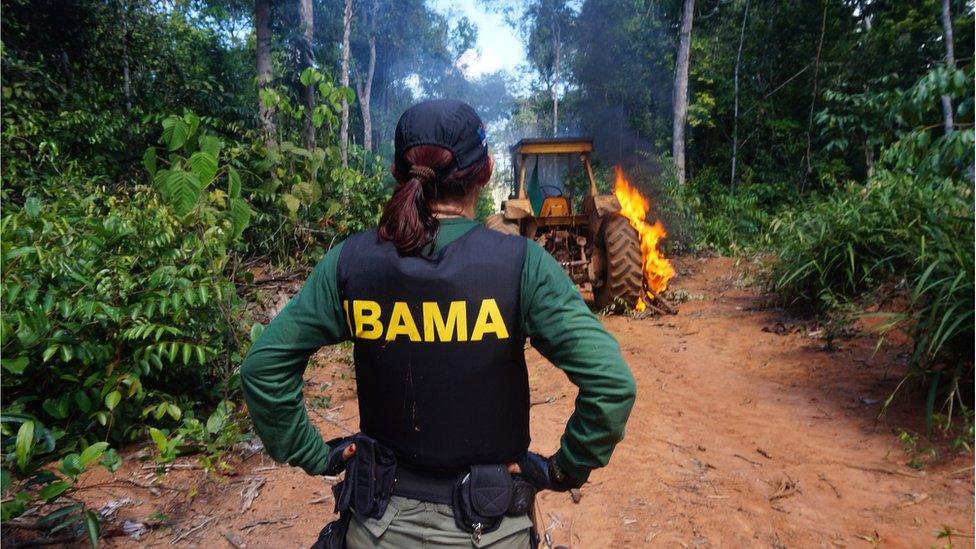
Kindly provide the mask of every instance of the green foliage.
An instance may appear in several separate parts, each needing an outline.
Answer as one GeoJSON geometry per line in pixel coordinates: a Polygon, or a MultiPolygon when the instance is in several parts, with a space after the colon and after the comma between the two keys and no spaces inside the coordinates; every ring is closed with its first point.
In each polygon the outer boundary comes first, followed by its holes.
{"type": "MultiPolygon", "coordinates": [[[[930,422],[927,431],[931,434],[933,426],[941,433],[945,435],[948,442],[948,451],[972,452],[972,443],[974,434],[973,409],[963,410],[960,420],[954,422],[950,415],[935,412],[928,418],[930,422]]],[[[916,469],[921,469],[938,460],[945,450],[944,446],[934,444],[929,436],[899,428],[898,437],[909,459],[907,465],[916,469]]]]}
{"type": "MultiPolygon", "coordinates": [[[[38,485],[5,505],[4,518],[10,518],[37,500],[53,500],[70,491],[74,479],[89,465],[94,447],[150,437],[162,461],[197,452],[208,468],[226,469],[220,455],[242,437],[242,414],[233,403],[238,387],[236,368],[258,326],[247,319],[235,285],[242,254],[277,253],[281,259],[315,248],[300,261],[313,261],[333,241],[376,221],[385,195],[380,160],[352,146],[350,168],[339,167],[339,151],[331,131],[311,152],[282,139],[279,145],[248,145],[228,136],[223,122],[187,112],[179,116],[146,115],[141,124],[157,123],[159,140],[139,154],[144,171],[118,181],[86,175],[91,164],[64,157],[56,145],[41,147],[51,154],[20,163],[16,158],[3,166],[15,181],[3,190],[2,251],[3,270],[2,297],[3,443],[5,484],[38,485]],[[59,459],[62,479],[40,486],[33,477],[44,473],[40,465],[59,459]]],[[[324,128],[336,125],[342,98],[353,98],[320,74],[308,71],[303,77],[318,84],[320,102],[315,109],[315,122],[324,128]]],[[[15,134],[18,125],[5,125],[4,147],[23,141],[27,157],[37,146],[15,134]]],[[[273,106],[295,121],[303,113],[281,94],[273,106]]],[[[97,526],[80,506],[76,520],[97,537],[97,526]]],[[[105,466],[118,467],[118,454],[108,449],[105,466]]]]}
{"type": "MultiPolygon", "coordinates": [[[[333,241],[376,221],[385,195],[379,159],[354,146],[350,152],[352,167],[341,169],[334,134],[320,141],[324,146],[308,151],[285,140],[279,145],[246,145],[222,133],[219,120],[187,112],[179,116],[145,116],[142,123],[158,123],[159,141],[140,154],[143,173],[117,182],[86,175],[85,163],[63,159],[52,146],[27,178],[27,164],[7,163],[17,182],[4,190],[1,252],[5,276],[0,291],[3,302],[2,321],[3,453],[5,490],[18,490],[4,505],[5,521],[40,501],[53,502],[70,494],[78,476],[98,458],[112,471],[121,464],[118,454],[107,445],[150,437],[160,462],[195,453],[209,470],[227,471],[223,453],[243,438],[243,413],[234,403],[238,388],[236,368],[261,326],[247,319],[235,285],[242,254],[277,253],[283,260],[315,247],[302,261],[313,261],[333,241]],[[55,473],[43,467],[56,460],[55,473]]],[[[306,73],[319,84],[318,124],[335,123],[344,91],[320,75],[306,73]]],[[[80,505],[60,517],[97,540],[97,517],[80,505]]],[[[297,120],[302,113],[281,95],[274,106],[297,120]]]]}
{"type": "MultiPolygon", "coordinates": [[[[234,185],[251,196],[256,206],[252,234],[246,245],[250,253],[273,255],[280,260],[313,251],[305,260],[317,260],[332,243],[349,234],[375,225],[385,203],[387,171],[380,158],[357,147],[349,147],[349,167],[342,167],[340,150],[335,133],[319,134],[316,148],[308,150],[287,139],[266,146],[234,144],[227,151],[230,166],[236,166],[234,185]]],[[[317,84],[317,102],[312,119],[317,127],[338,127],[342,98],[350,99],[351,90],[336,86],[330,78],[310,69],[303,74],[305,80],[317,84]]],[[[292,100],[284,90],[267,89],[261,99],[277,110],[288,123],[279,124],[280,137],[297,136],[305,108],[292,100]]]]}
{"type": "MultiPolygon", "coordinates": [[[[674,6],[653,2],[621,2],[610,0],[590,0],[582,2],[573,25],[561,25],[573,29],[572,34],[563,33],[564,42],[561,80],[566,89],[560,104],[560,116],[564,130],[579,124],[579,131],[595,138],[597,148],[607,162],[618,163],[633,159],[639,151],[653,150],[658,151],[669,149],[672,110],[671,91],[676,41],[667,28],[676,22],[674,6]],[[576,86],[566,86],[566,82],[577,82],[576,86]]],[[[542,96],[531,103],[538,114],[540,130],[545,131],[552,104],[548,97],[542,96]]],[[[541,26],[549,22],[542,18],[536,25],[541,26]]],[[[530,2],[541,5],[549,2],[530,2]]]]}
{"type": "MultiPolygon", "coordinates": [[[[315,128],[327,127],[332,128],[338,126],[343,98],[351,104],[355,99],[355,95],[351,88],[344,88],[335,84],[330,76],[310,68],[306,68],[300,75],[300,81],[303,86],[313,85],[316,90],[316,104],[312,111],[311,117],[315,128]]],[[[290,97],[288,90],[284,89],[265,88],[260,91],[260,101],[268,107],[279,113],[280,117],[279,132],[280,137],[288,136],[290,131],[296,131],[303,122],[306,115],[305,107],[290,97]]]]}
{"type": "Polygon", "coordinates": [[[202,238],[191,226],[189,231],[152,190],[142,187],[130,195],[107,195],[96,184],[87,192],[74,186],[79,182],[65,181],[40,202],[40,211],[32,216],[28,208],[8,213],[3,222],[4,280],[3,353],[29,363],[18,375],[6,375],[3,380],[8,408],[28,410],[58,421],[72,422],[74,434],[84,436],[95,423],[102,427],[102,436],[123,437],[131,419],[139,416],[143,400],[163,397],[156,390],[165,380],[182,378],[189,364],[208,365],[217,355],[224,337],[219,302],[234,298],[235,292],[227,280],[214,279],[208,270],[211,261],[221,261],[220,252],[225,245],[212,230],[202,238]],[[48,395],[43,400],[30,395],[48,395]]]}
{"type": "Polygon", "coordinates": [[[689,246],[701,250],[712,250],[725,254],[739,254],[757,250],[761,245],[761,239],[773,217],[772,213],[783,207],[784,198],[789,192],[784,185],[757,183],[740,184],[733,194],[723,182],[718,182],[714,170],[705,170],[682,187],[673,180],[668,180],[667,191],[672,203],[679,209],[678,224],[680,235],[689,246]]]}
{"type": "Polygon", "coordinates": [[[89,173],[107,176],[110,180],[135,174],[133,161],[157,136],[156,117],[188,109],[220,120],[220,128],[236,131],[253,126],[253,107],[257,101],[253,85],[253,51],[238,27],[251,8],[238,6],[224,11],[225,20],[219,25],[204,25],[201,3],[178,3],[162,6],[148,2],[42,1],[12,0],[4,3],[2,68],[4,76],[2,146],[4,185],[20,188],[39,183],[60,170],[48,159],[78,160],[89,173]]]}
{"type": "MultiPolygon", "coordinates": [[[[285,56],[274,57],[276,81],[260,98],[273,108],[277,133],[268,139],[256,131],[258,95],[253,76],[253,43],[247,36],[252,7],[241,3],[61,2],[4,2],[2,64],[4,82],[0,134],[2,189],[0,317],[3,522],[45,501],[61,507],[39,521],[37,526],[88,537],[94,545],[99,534],[97,515],[79,504],[68,504],[78,476],[98,463],[114,472],[122,462],[113,446],[150,439],[160,461],[195,453],[209,470],[225,471],[224,452],[247,435],[235,369],[261,327],[249,319],[237,291],[253,277],[243,266],[258,263],[312,263],[342,237],[375,224],[385,198],[388,163],[352,143],[348,167],[341,167],[337,136],[342,100],[352,105],[352,135],[359,131],[355,96],[326,73],[293,70],[285,56]],[[309,151],[295,145],[306,113],[315,122],[317,147],[309,151]],[[296,100],[298,82],[315,86],[317,102],[310,114],[296,100]]],[[[374,134],[379,139],[413,97],[402,80],[411,73],[432,74],[421,63],[446,51],[448,24],[418,0],[373,16],[380,27],[395,22],[401,46],[390,48],[384,28],[374,82],[374,134]],[[409,49],[417,59],[401,64],[393,57],[409,49]],[[414,24],[404,27],[399,19],[406,10],[414,24]]],[[[317,66],[330,67],[327,26],[316,26],[317,66]]],[[[354,58],[363,58],[366,26],[356,23],[354,58]]],[[[444,55],[435,69],[459,75],[453,60],[444,55]]],[[[284,37],[286,17],[275,17],[276,40],[284,37]]]]}
{"type": "MultiPolygon", "coordinates": [[[[247,227],[251,211],[230,168],[219,164],[221,141],[203,131],[196,115],[165,118],[161,140],[166,157],[147,152],[143,159],[155,185],[135,185],[131,191],[109,192],[106,186],[70,169],[44,187],[37,187],[18,205],[5,192],[0,248],[5,276],[0,291],[3,302],[0,339],[4,360],[3,457],[5,479],[13,469],[20,481],[16,497],[4,503],[4,521],[17,515],[37,501],[51,503],[70,494],[79,475],[96,462],[113,471],[122,463],[108,442],[121,443],[142,436],[147,422],[164,427],[183,418],[183,410],[212,402],[236,389],[234,366],[245,352],[241,303],[232,280],[234,265],[230,253],[247,227]],[[54,473],[44,466],[60,457],[54,473]],[[219,189],[218,180],[224,181],[229,193],[219,189]]],[[[78,504],[61,524],[80,523],[94,545],[98,535],[97,516],[78,504]]],[[[225,432],[209,443],[209,455],[240,437],[237,427],[221,421],[225,432]]]]}
{"type": "Polygon", "coordinates": [[[200,133],[200,118],[188,112],[184,117],[171,116],[162,120],[163,131],[160,141],[170,154],[166,163],[169,167],[157,170],[157,155],[155,147],[149,148],[143,157],[145,167],[165,200],[171,205],[178,216],[184,217],[199,208],[196,214],[197,219],[219,226],[222,232],[220,237],[229,243],[241,236],[250,223],[252,212],[249,202],[241,197],[240,176],[231,165],[218,170],[218,164],[222,143],[218,137],[200,133]],[[218,176],[225,180],[226,191],[219,188],[205,193],[218,176]]]}
{"type": "Polygon", "coordinates": [[[475,219],[482,222],[489,216],[497,212],[499,206],[495,204],[491,194],[487,187],[479,194],[476,206],[475,219]]]}
{"type": "Polygon", "coordinates": [[[232,469],[222,458],[226,451],[242,440],[243,436],[241,426],[244,422],[243,411],[238,409],[231,400],[223,400],[216,405],[206,421],[198,420],[191,411],[176,428],[171,429],[149,428],[149,434],[155,448],[155,459],[157,463],[164,464],[170,462],[180,455],[197,454],[205,470],[228,472],[232,469]]]}
{"type": "MultiPolygon", "coordinates": [[[[56,420],[72,422],[79,437],[91,429],[90,421],[104,427],[104,437],[125,437],[145,401],[169,400],[160,387],[186,388],[215,374],[217,362],[226,361],[226,339],[235,328],[227,313],[237,301],[234,285],[221,274],[228,268],[228,247],[248,220],[227,207],[223,191],[206,193],[205,179],[215,161],[196,173],[185,157],[175,153],[169,157],[169,168],[157,172],[154,179],[162,192],[158,195],[148,187],[137,187],[132,194],[107,195],[102,187],[71,180],[60,182],[45,198],[30,197],[22,208],[3,219],[3,246],[6,275],[2,288],[5,304],[3,354],[29,363],[20,373],[3,378],[11,408],[23,408],[56,420]],[[40,400],[27,397],[37,392],[55,396],[40,400]],[[177,188],[186,181],[194,183],[190,190],[177,188]]],[[[197,138],[194,129],[181,147],[184,152],[197,138]]]]}
{"type": "Polygon", "coordinates": [[[40,525],[50,528],[53,533],[81,522],[88,533],[92,547],[97,547],[98,527],[96,515],[80,503],[64,503],[76,501],[71,495],[77,490],[77,483],[80,475],[98,464],[111,472],[116,471],[121,463],[116,454],[105,441],[79,446],[80,452],[72,452],[51,464],[56,442],[63,434],[58,430],[49,430],[40,421],[25,414],[4,412],[0,419],[0,434],[3,444],[2,492],[3,502],[0,506],[0,520],[6,522],[21,515],[34,506],[45,504],[50,505],[38,520],[40,525]],[[10,464],[17,464],[16,475],[24,480],[16,482],[9,468],[10,464]],[[11,445],[15,448],[12,453],[7,453],[11,445]]]}
{"type": "Polygon", "coordinates": [[[966,187],[943,182],[927,185],[909,178],[889,176],[877,178],[866,186],[852,185],[844,191],[783,214],[772,224],[771,235],[777,260],[772,277],[774,287],[791,299],[811,303],[828,310],[890,282],[905,278],[905,288],[910,292],[916,340],[915,361],[928,364],[940,359],[946,350],[961,345],[972,336],[973,253],[971,195],[966,187]]]}
{"type": "MultiPolygon", "coordinates": [[[[638,165],[626,170],[628,177],[650,201],[651,209],[648,216],[662,220],[668,233],[665,243],[669,252],[710,251],[727,254],[756,252],[762,245],[762,238],[774,212],[783,207],[784,185],[753,183],[740,185],[734,193],[729,191],[726,182],[720,181],[718,171],[711,169],[702,170],[684,185],[678,184],[673,165],[664,161],[662,166],[638,165]]],[[[612,181],[612,174],[601,169],[597,171],[599,180],[612,181]]]]}
{"type": "MultiPolygon", "coordinates": [[[[788,299],[836,312],[882,287],[903,294],[907,308],[882,326],[905,328],[916,340],[911,374],[930,381],[925,408],[930,423],[945,431],[972,381],[973,265],[971,166],[973,99],[971,58],[958,67],[943,67],[938,2],[751,3],[741,57],[738,118],[733,119],[733,76],[744,2],[721,2],[697,13],[692,49],[688,145],[690,183],[683,186],[647,152],[670,149],[673,65],[680,3],[534,0],[524,4],[493,1],[524,31],[533,79],[515,114],[504,75],[464,78],[462,56],[477,40],[470,20],[451,22],[421,0],[379,1],[354,13],[351,50],[354,80],[361,80],[374,52],[372,136],[386,159],[356,146],[364,121],[351,89],[338,86],[330,73],[297,66],[298,55],[275,48],[274,83],[257,92],[249,4],[236,2],[70,2],[11,0],[4,4],[0,141],[2,188],[0,315],[2,476],[4,522],[41,502],[65,504],[84,470],[99,465],[115,471],[122,461],[112,446],[150,439],[159,463],[195,452],[209,470],[225,470],[224,452],[244,436],[235,367],[263,327],[248,318],[238,292],[254,277],[243,265],[313,263],[339,239],[375,224],[389,189],[389,135],[400,113],[421,95],[467,99],[490,121],[510,114],[515,126],[550,132],[555,79],[559,79],[561,127],[592,134],[603,163],[648,162],[630,173],[670,232],[669,245],[737,253],[766,243],[778,258],[771,280],[788,299]],[[342,166],[337,136],[342,102],[352,104],[348,168],[342,166]],[[952,97],[957,131],[942,134],[940,95],[952,97]],[[275,135],[261,135],[256,114],[259,100],[272,109],[275,135]],[[729,181],[732,124],[738,127],[737,182],[729,181]],[[316,148],[297,146],[306,116],[316,128],[316,148]],[[314,86],[317,102],[309,113],[298,99],[300,85],[314,86]]],[[[315,2],[315,67],[337,67],[341,1],[315,2]]],[[[75,530],[96,543],[100,527],[93,511],[69,502],[40,520],[39,526],[75,530]]],[[[957,52],[973,51],[972,9],[953,0],[957,52]]],[[[274,11],[275,44],[292,38],[292,3],[274,11]]],[[[969,409],[957,440],[972,445],[972,413],[969,409]]],[[[613,181],[605,170],[597,178],[601,186],[613,181]]],[[[479,216],[497,206],[481,200],[479,216]]]]}
{"type": "Polygon", "coordinates": [[[973,204],[970,170],[974,140],[972,126],[972,74],[962,80],[940,68],[927,74],[889,105],[889,114],[910,127],[897,133],[898,139],[883,149],[881,171],[865,185],[852,184],[826,197],[809,201],[779,216],[771,226],[770,237],[776,260],[770,273],[772,286],[791,301],[809,303],[827,312],[883,288],[907,297],[905,311],[888,315],[881,332],[897,328],[906,330],[914,339],[914,351],[907,379],[917,377],[929,382],[926,415],[930,429],[936,413],[944,409],[950,417],[959,406],[965,417],[973,384],[974,261],[973,204]],[[947,92],[963,99],[955,104],[966,128],[942,134],[940,124],[925,124],[926,117],[938,119],[938,97],[947,92]],[[935,400],[942,394],[941,407],[935,400]]]}

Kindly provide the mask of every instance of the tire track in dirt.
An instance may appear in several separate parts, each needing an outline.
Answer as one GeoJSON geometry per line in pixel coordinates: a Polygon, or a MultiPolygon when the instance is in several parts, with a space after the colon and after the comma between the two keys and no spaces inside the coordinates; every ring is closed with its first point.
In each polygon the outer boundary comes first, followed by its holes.
{"type": "MultiPolygon", "coordinates": [[[[884,547],[916,547],[937,544],[936,531],[947,525],[963,536],[973,535],[973,456],[956,456],[918,472],[904,465],[908,460],[891,426],[920,429],[917,401],[897,402],[883,423],[876,420],[877,404],[867,405],[891,391],[903,366],[903,347],[885,347],[874,357],[872,338],[841,340],[839,350],[824,352],[822,341],[797,334],[779,335],[762,330],[778,321],[779,311],[761,309],[763,297],[742,283],[742,272],[731,259],[687,259],[679,263],[687,273],[673,284],[699,298],[683,303],[677,316],[636,320],[623,317],[605,317],[605,324],[618,339],[638,382],[638,399],[626,433],[608,468],[594,472],[578,505],[565,494],[545,493],[539,498],[540,518],[555,544],[581,548],[616,547],[862,546],[879,537],[884,547]]],[[[108,546],[163,546],[211,516],[218,519],[179,542],[186,546],[231,546],[230,540],[251,547],[307,547],[333,513],[327,482],[290,467],[275,466],[261,453],[244,461],[234,460],[236,476],[211,478],[198,469],[171,469],[158,482],[183,491],[158,493],[124,484],[103,485],[82,492],[83,499],[96,506],[110,499],[131,498],[135,502],[120,509],[118,520],[142,521],[159,512],[170,525],[153,531],[137,542],[120,535],[104,540],[108,546]],[[242,493],[260,477],[265,481],[249,509],[242,511],[242,493]]],[[[329,408],[313,408],[310,415],[326,438],[342,435],[341,424],[354,429],[358,423],[348,349],[326,351],[307,375],[306,397],[329,396],[329,408]]],[[[533,451],[553,452],[574,404],[575,388],[536,352],[529,351],[533,451]]],[[[133,458],[115,476],[147,484],[154,479],[133,458]]],[[[94,472],[84,482],[91,486],[113,480],[106,472],[94,472]]],[[[973,537],[954,537],[955,547],[972,547],[973,537]]],[[[194,464],[192,457],[178,463],[194,464]]]]}

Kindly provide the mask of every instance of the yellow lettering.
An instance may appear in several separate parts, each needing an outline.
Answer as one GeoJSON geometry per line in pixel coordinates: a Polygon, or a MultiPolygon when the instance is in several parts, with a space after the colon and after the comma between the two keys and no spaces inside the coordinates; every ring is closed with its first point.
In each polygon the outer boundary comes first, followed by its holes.
{"type": "Polygon", "coordinates": [[[393,341],[398,335],[407,335],[411,341],[419,342],[421,339],[417,327],[407,304],[403,302],[395,302],[392,311],[386,336],[386,341],[393,341]]]}
{"type": "Polygon", "coordinates": [[[434,302],[423,302],[422,307],[423,312],[424,342],[444,341],[468,341],[466,302],[462,301],[454,301],[450,304],[446,321],[442,315],[438,303],[434,302]]]}
{"type": "Polygon", "coordinates": [[[373,301],[353,300],[353,313],[355,324],[355,337],[363,339],[379,339],[382,335],[383,327],[379,319],[381,312],[381,308],[378,302],[373,301]]]}
{"type": "Polygon", "coordinates": [[[470,334],[468,330],[467,303],[463,301],[449,302],[446,316],[437,302],[422,302],[423,332],[422,337],[408,304],[404,302],[394,302],[391,311],[388,326],[384,327],[382,320],[382,307],[378,302],[366,300],[343,300],[342,306],[345,313],[347,326],[355,338],[370,340],[383,338],[385,329],[385,340],[392,341],[403,335],[413,342],[451,342],[482,341],[486,335],[493,334],[499,339],[508,339],[510,335],[496,300],[486,298],[482,303],[470,334]]]}
{"type": "Polygon", "coordinates": [[[500,339],[505,339],[510,337],[495,299],[486,299],[482,301],[480,310],[471,335],[471,341],[482,341],[484,334],[493,333],[500,339]]]}
{"type": "Polygon", "coordinates": [[[352,320],[350,316],[349,304],[349,300],[343,300],[342,303],[345,315],[345,319],[350,335],[354,334],[353,333],[352,320]]]}

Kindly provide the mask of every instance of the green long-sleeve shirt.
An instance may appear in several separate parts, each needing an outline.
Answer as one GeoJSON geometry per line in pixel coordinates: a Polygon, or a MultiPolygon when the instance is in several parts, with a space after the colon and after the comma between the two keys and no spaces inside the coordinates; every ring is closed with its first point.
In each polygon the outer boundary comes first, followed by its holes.
{"type": "MultiPolygon", "coordinates": [[[[622,438],[625,424],[635,399],[635,383],[615,340],[589,310],[571,281],[552,257],[535,242],[529,240],[522,273],[521,288],[521,319],[523,331],[541,354],[562,370],[579,389],[575,410],[566,426],[556,461],[567,473],[578,479],[586,479],[592,469],[606,465],[615,446],[622,438]]],[[[315,268],[301,290],[269,325],[250,351],[241,368],[243,393],[256,431],[274,460],[304,468],[309,474],[322,474],[329,448],[308,418],[302,395],[303,375],[310,357],[321,347],[350,339],[338,290],[336,271],[342,244],[329,251],[315,268]]],[[[435,252],[454,241],[477,224],[469,219],[443,219],[435,244],[435,252]]]]}

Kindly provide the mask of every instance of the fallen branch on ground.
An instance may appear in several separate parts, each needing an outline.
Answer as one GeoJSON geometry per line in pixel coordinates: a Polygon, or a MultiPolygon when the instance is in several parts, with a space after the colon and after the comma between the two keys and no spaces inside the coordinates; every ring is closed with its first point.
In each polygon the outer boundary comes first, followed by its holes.
{"type": "Polygon", "coordinates": [[[307,275],[307,271],[297,272],[287,274],[282,276],[278,276],[255,280],[251,282],[245,282],[235,283],[238,294],[242,293],[249,289],[266,285],[277,284],[300,280],[307,275]]]}
{"type": "Polygon", "coordinates": [[[654,296],[656,305],[673,315],[678,313],[675,307],[661,296],[661,295],[652,288],[648,286],[647,289],[649,293],[654,296]]]}
{"type": "Polygon", "coordinates": [[[771,495],[767,498],[770,502],[789,497],[795,494],[799,491],[796,483],[789,475],[784,473],[786,478],[780,482],[779,488],[771,495]]]}
{"type": "Polygon", "coordinates": [[[217,520],[217,516],[211,516],[203,521],[201,524],[184,532],[174,539],[171,543],[171,545],[175,545],[187,537],[203,529],[211,523],[217,520]]]}
{"type": "Polygon", "coordinates": [[[686,452],[690,452],[692,450],[691,446],[684,445],[676,443],[666,439],[658,437],[650,437],[656,440],[662,442],[670,446],[681,450],[686,452]]]}
{"type": "Polygon", "coordinates": [[[335,426],[339,428],[347,434],[352,435],[356,433],[337,420],[333,419],[316,409],[315,410],[316,414],[324,420],[335,426]]]}
{"type": "Polygon", "coordinates": [[[311,500],[306,503],[309,505],[318,504],[326,502],[333,499],[333,495],[328,494],[315,499],[311,500]]]}
{"type": "Polygon", "coordinates": [[[925,475],[917,474],[912,474],[904,472],[886,469],[878,467],[866,467],[842,462],[841,464],[849,468],[855,469],[863,471],[896,476],[900,476],[917,479],[926,477],[925,475]]]}
{"type": "Polygon", "coordinates": [[[167,464],[148,464],[141,467],[144,470],[152,470],[163,469],[167,471],[172,469],[185,470],[203,469],[201,465],[186,463],[171,463],[167,464]]]}
{"type": "Polygon", "coordinates": [[[641,320],[653,316],[664,316],[670,314],[664,309],[656,305],[654,301],[642,298],[642,301],[646,307],[645,310],[634,314],[634,319],[641,320]]]}
{"type": "Polygon", "coordinates": [[[838,499],[841,499],[841,495],[837,488],[836,488],[834,484],[829,481],[826,476],[821,473],[818,473],[818,479],[827,484],[833,491],[838,499]]]}
{"type": "Polygon", "coordinates": [[[129,479],[113,479],[113,480],[85,486],[78,487],[75,491],[78,492],[95,488],[100,488],[120,484],[132,486],[151,491],[156,490],[163,490],[177,492],[186,492],[186,489],[161,485],[145,484],[129,479]]]}
{"type": "Polygon", "coordinates": [[[260,494],[261,489],[267,481],[266,477],[252,477],[249,481],[247,486],[242,490],[241,494],[243,498],[240,512],[242,513],[249,509],[253,503],[253,502],[260,494]]]}
{"type": "Polygon", "coordinates": [[[274,524],[278,524],[290,521],[296,519],[300,515],[296,515],[289,517],[282,517],[274,519],[264,519],[252,522],[243,526],[238,530],[243,531],[252,529],[258,526],[274,524]]]}
{"type": "Polygon", "coordinates": [[[969,471],[973,469],[974,469],[974,465],[970,465],[965,467],[964,467],[948,473],[946,476],[951,477],[952,477],[961,473],[969,471]]]}
{"type": "Polygon", "coordinates": [[[741,459],[755,466],[762,466],[762,464],[758,462],[749,459],[739,454],[733,454],[734,457],[741,459]]]}
{"type": "Polygon", "coordinates": [[[911,506],[925,501],[931,497],[925,493],[920,494],[909,494],[910,499],[901,503],[896,506],[899,508],[903,508],[911,506]]]}
{"type": "Polygon", "coordinates": [[[236,549],[244,549],[246,546],[240,538],[235,534],[229,531],[223,532],[223,536],[227,541],[230,545],[236,549]]]}
{"type": "Polygon", "coordinates": [[[530,407],[538,405],[544,405],[553,403],[557,400],[557,396],[549,396],[544,400],[538,401],[534,401],[530,403],[530,407]]]}

